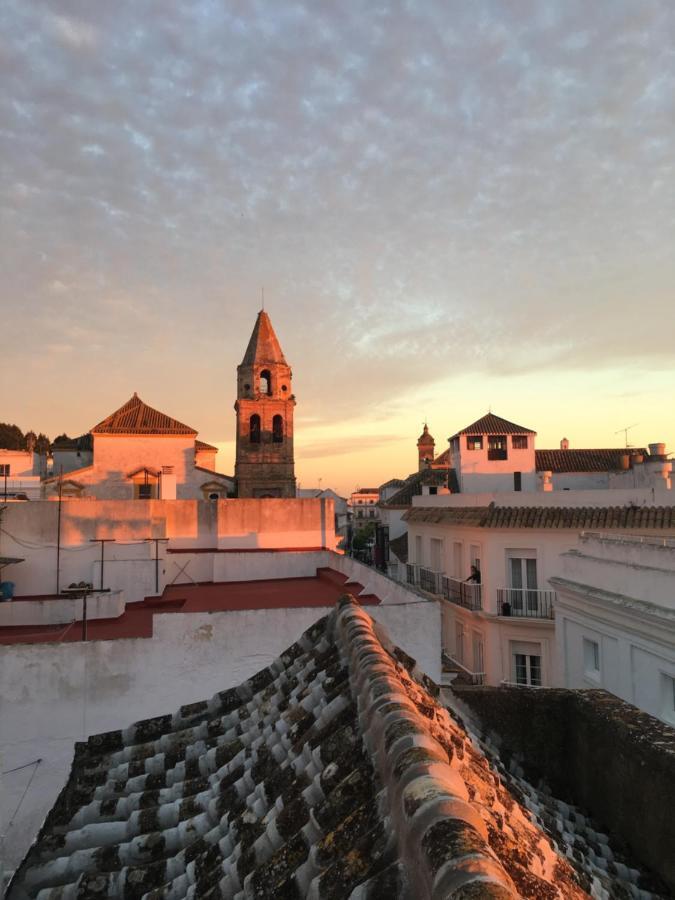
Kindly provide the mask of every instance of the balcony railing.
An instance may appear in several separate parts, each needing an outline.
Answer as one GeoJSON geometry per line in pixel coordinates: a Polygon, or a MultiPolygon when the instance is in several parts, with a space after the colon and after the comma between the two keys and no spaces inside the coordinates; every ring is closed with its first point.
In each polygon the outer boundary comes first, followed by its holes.
{"type": "Polygon", "coordinates": [[[552,619],[554,615],[554,604],[557,592],[550,590],[539,590],[522,588],[497,589],[497,616],[508,616],[552,619]]]}
{"type": "Polygon", "coordinates": [[[481,585],[477,584],[464,582],[443,576],[442,579],[442,588],[441,592],[445,599],[460,606],[473,610],[478,610],[482,609],[481,585]]]}
{"type": "Polygon", "coordinates": [[[419,587],[426,592],[434,594],[440,594],[441,592],[440,581],[441,583],[442,574],[423,567],[419,567],[419,587]]]}
{"type": "Polygon", "coordinates": [[[488,460],[505,460],[508,458],[506,449],[488,448],[487,455],[488,460]]]}

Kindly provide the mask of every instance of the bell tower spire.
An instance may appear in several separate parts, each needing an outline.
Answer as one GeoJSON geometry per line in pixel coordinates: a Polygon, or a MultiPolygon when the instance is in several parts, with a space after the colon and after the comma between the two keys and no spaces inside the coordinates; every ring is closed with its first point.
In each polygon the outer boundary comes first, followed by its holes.
{"type": "Polygon", "coordinates": [[[237,421],[235,475],[238,497],[296,497],[295,487],[293,441],[293,413],[295,402],[291,385],[292,375],[268,315],[263,309],[259,312],[242,362],[237,369],[237,399],[235,406],[237,421]]]}

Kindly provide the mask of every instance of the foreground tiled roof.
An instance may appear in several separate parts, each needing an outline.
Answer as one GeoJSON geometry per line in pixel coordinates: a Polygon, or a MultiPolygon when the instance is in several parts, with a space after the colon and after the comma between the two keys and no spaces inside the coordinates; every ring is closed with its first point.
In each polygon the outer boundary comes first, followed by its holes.
{"type": "Polygon", "coordinates": [[[217,451],[218,448],[206,442],[197,439],[195,442],[195,450],[210,450],[217,451]]]}
{"type": "Polygon", "coordinates": [[[622,469],[622,458],[629,454],[640,454],[647,457],[649,452],[645,449],[634,449],[612,448],[610,449],[569,449],[535,450],[536,471],[550,471],[555,473],[592,472],[602,472],[613,471],[622,469]]]}
{"type": "Polygon", "coordinates": [[[492,503],[488,506],[472,507],[445,507],[439,508],[413,507],[402,517],[408,522],[421,522],[433,524],[453,524],[485,528],[534,528],[545,529],[558,528],[603,530],[610,529],[660,529],[675,530],[675,506],[618,507],[614,506],[597,508],[587,507],[547,507],[543,506],[513,507],[501,507],[492,503]]]}
{"type": "Polygon", "coordinates": [[[124,730],[97,735],[77,745],[71,776],[9,888],[10,900],[122,897],[152,900],[186,898],[357,900],[512,898],[574,900],[590,896],[579,884],[591,881],[582,863],[571,864],[513,796],[456,719],[434,700],[437,689],[352,599],[345,597],[333,614],[320,620],[274,663],[238,687],[181,708],[177,713],[139,722],[124,730]]]}
{"type": "Polygon", "coordinates": [[[471,435],[518,434],[537,434],[533,430],[516,424],[502,418],[491,413],[489,413],[470,425],[456,432],[452,437],[456,437],[465,434],[471,435]]]}
{"type": "Polygon", "coordinates": [[[134,393],[129,401],[97,425],[91,429],[91,434],[136,434],[189,435],[198,434],[195,430],[171,417],[154,409],[146,404],[134,393]]]}

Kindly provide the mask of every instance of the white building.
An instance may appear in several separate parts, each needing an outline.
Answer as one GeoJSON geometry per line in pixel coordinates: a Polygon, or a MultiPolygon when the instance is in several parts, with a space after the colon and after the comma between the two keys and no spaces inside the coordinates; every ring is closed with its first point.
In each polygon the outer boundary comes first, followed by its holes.
{"type": "Polygon", "coordinates": [[[379,499],[379,488],[358,488],[351,494],[348,503],[349,510],[354,528],[358,529],[365,526],[369,522],[379,521],[379,511],[377,506],[379,499]]]}
{"type": "Polygon", "coordinates": [[[57,474],[45,480],[45,497],[49,499],[58,495],[60,487],[63,497],[83,497],[99,499],[218,499],[226,497],[235,489],[233,479],[214,470],[217,448],[197,440],[196,430],[147,405],[135,393],[130,400],[92,429],[93,457],[89,465],[68,471],[66,479],[57,474]]]}
{"type": "Polygon", "coordinates": [[[412,507],[404,516],[408,529],[408,562],[405,572],[406,580],[443,599],[443,644],[447,654],[478,681],[494,684],[509,682],[539,686],[564,684],[556,647],[555,611],[557,599],[552,579],[560,574],[559,556],[573,548],[582,530],[597,529],[618,534],[628,532],[651,536],[675,536],[675,505],[655,506],[650,491],[567,491],[532,495],[514,493],[486,495],[443,495],[414,497],[412,507]],[[466,582],[474,565],[480,572],[481,584],[466,582]]]}
{"type": "Polygon", "coordinates": [[[576,546],[562,555],[558,575],[549,580],[556,593],[556,637],[563,686],[571,688],[602,688],[675,726],[675,539],[638,536],[632,534],[586,533],[581,535],[576,546]]]}
{"type": "Polygon", "coordinates": [[[454,434],[449,440],[448,464],[451,471],[448,481],[451,491],[455,482],[457,490],[464,493],[476,493],[513,491],[517,492],[607,489],[653,488],[657,490],[670,490],[671,464],[662,443],[649,444],[649,448],[571,448],[567,439],[563,437],[558,450],[536,449],[536,432],[489,413],[454,434]]]}
{"type": "Polygon", "coordinates": [[[44,456],[31,450],[0,449],[0,500],[4,501],[8,499],[39,499],[41,491],[41,476],[45,475],[46,461],[44,456]]]}

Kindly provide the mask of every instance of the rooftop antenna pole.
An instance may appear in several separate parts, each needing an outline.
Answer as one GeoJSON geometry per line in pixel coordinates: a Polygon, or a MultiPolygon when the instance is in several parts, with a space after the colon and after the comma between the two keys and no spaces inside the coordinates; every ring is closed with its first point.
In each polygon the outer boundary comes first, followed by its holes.
{"type": "Polygon", "coordinates": [[[631,425],[624,428],[621,428],[616,431],[615,430],[615,434],[623,433],[625,440],[625,449],[629,448],[628,435],[628,431],[636,426],[640,423],[635,423],[631,425]]]}

